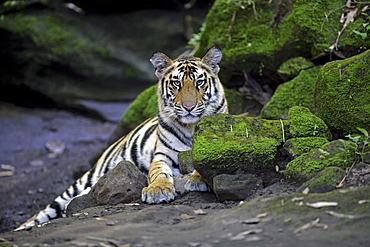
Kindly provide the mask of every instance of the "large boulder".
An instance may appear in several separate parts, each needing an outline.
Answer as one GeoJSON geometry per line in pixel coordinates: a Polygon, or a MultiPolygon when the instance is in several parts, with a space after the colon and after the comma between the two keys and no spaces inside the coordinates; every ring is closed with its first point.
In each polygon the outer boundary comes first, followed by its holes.
{"type": "Polygon", "coordinates": [[[110,1],[98,5],[93,1],[72,1],[79,6],[60,0],[52,1],[37,0],[33,1],[7,1],[1,4],[0,13],[1,17],[0,26],[0,85],[2,89],[0,93],[1,98],[13,102],[37,101],[43,96],[57,103],[65,104],[76,99],[107,101],[114,101],[133,100],[138,93],[157,81],[149,58],[155,51],[163,51],[171,57],[177,57],[183,52],[187,41],[184,37],[185,31],[190,31],[200,26],[209,7],[195,7],[187,10],[187,14],[194,17],[184,25],[183,8],[179,8],[179,4],[169,0],[153,1],[140,1],[129,6],[110,1]]]}
{"type": "Polygon", "coordinates": [[[315,95],[315,113],[326,122],[329,127],[341,137],[347,134],[360,133],[357,128],[359,127],[369,131],[370,125],[370,85],[369,81],[370,75],[370,49],[362,54],[340,61],[334,61],[326,64],[321,70],[316,84],[315,95]]]}
{"type": "MultiPolygon", "coordinates": [[[[225,82],[233,76],[243,76],[242,70],[248,71],[252,77],[262,83],[271,83],[273,77],[276,81],[281,81],[278,71],[281,64],[291,58],[298,57],[313,58],[322,53],[329,59],[329,51],[336,42],[338,34],[343,25],[339,20],[343,12],[341,9],[345,3],[341,1],[326,0],[318,2],[314,0],[305,1],[291,0],[285,1],[281,0],[273,1],[240,1],[216,0],[208,14],[200,38],[199,47],[196,54],[201,54],[211,47],[217,45],[223,52],[224,58],[220,75],[225,82]],[[325,12],[331,14],[326,17],[325,12]]],[[[364,39],[352,32],[364,23],[363,18],[357,18],[352,22],[348,21],[348,25],[335,46],[334,52],[342,57],[355,54],[364,47],[369,47],[370,39],[364,39]]],[[[356,6],[356,11],[360,12],[363,6],[356,6]]]]}
{"type": "Polygon", "coordinates": [[[260,117],[270,119],[288,119],[288,112],[291,107],[296,106],[302,106],[306,107],[312,111],[314,110],[314,98],[315,86],[319,72],[319,68],[313,68],[311,69],[303,70],[295,77],[291,80],[282,84],[280,84],[274,93],[270,101],[263,107],[261,112],[260,117]]]}

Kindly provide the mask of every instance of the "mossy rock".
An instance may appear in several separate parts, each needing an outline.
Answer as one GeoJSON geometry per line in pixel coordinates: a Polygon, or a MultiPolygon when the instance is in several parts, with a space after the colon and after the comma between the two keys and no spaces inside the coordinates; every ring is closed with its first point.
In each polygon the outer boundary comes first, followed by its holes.
{"type": "Polygon", "coordinates": [[[348,168],[353,164],[355,157],[356,144],[350,141],[341,140],[337,140],[331,142],[324,145],[320,148],[307,153],[302,154],[302,155],[288,163],[286,167],[285,174],[287,178],[294,181],[298,183],[303,183],[307,181],[314,176],[319,172],[328,167],[336,166],[344,169],[348,168]]]}
{"type": "Polygon", "coordinates": [[[314,109],[314,98],[315,86],[319,72],[319,68],[314,68],[312,69],[304,70],[299,73],[299,75],[290,81],[280,84],[274,93],[271,99],[263,108],[261,112],[260,117],[270,119],[288,119],[288,111],[291,107],[296,106],[303,106],[308,108],[313,111],[314,109]]]}
{"type": "Polygon", "coordinates": [[[315,176],[311,179],[300,186],[297,190],[297,192],[302,192],[307,188],[309,189],[309,193],[323,193],[331,191],[335,189],[335,188],[341,181],[346,174],[345,170],[341,168],[337,167],[329,167],[321,171],[315,176]]]}
{"type": "Polygon", "coordinates": [[[321,137],[330,138],[330,132],[327,126],[323,120],[311,113],[308,108],[299,106],[295,106],[290,109],[288,113],[288,117],[290,122],[289,134],[290,133],[292,137],[321,137]]]}
{"type": "Polygon", "coordinates": [[[316,86],[315,97],[315,113],[327,123],[330,128],[340,136],[348,134],[360,133],[356,127],[360,127],[369,130],[370,126],[370,85],[369,81],[370,75],[370,49],[362,54],[340,61],[331,62],[322,67],[316,86]]]}
{"type": "MultiPolygon", "coordinates": [[[[200,38],[200,43],[195,55],[202,54],[211,47],[216,45],[222,50],[224,57],[222,64],[221,77],[225,82],[233,75],[242,75],[243,69],[247,69],[253,78],[264,78],[273,77],[280,80],[277,70],[284,61],[299,56],[312,57],[324,52],[328,52],[331,45],[335,43],[338,33],[341,29],[343,24],[338,21],[343,11],[332,11],[343,8],[343,2],[339,1],[325,0],[318,2],[314,0],[305,1],[299,0],[285,1],[281,0],[273,1],[241,1],[216,0],[208,14],[200,38]],[[324,15],[330,11],[332,12],[328,18],[324,15]]],[[[342,33],[338,46],[340,50],[350,46],[360,50],[364,47],[370,47],[370,39],[364,40],[351,31],[360,26],[364,22],[363,18],[356,18],[354,22],[349,24],[346,31],[342,33]]],[[[364,5],[359,5],[360,10],[364,5]]]]}
{"type": "Polygon", "coordinates": [[[302,70],[305,70],[315,66],[312,62],[303,57],[296,57],[287,60],[279,67],[278,72],[281,78],[285,81],[291,80],[292,79],[298,75],[302,70]]]}
{"type": "Polygon", "coordinates": [[[329,142],[326,137],[300,137],[298,138],[292,138],[286,141],[283,146],[284,148],[287,152],[289,156],[293,159],[303,154],[319,148],[325,144],[329,142]]]}
{"type": "Polygon", "coordinates": [[[194,168],[192,156],[192,151],[190,150],[188,151],[181,152],[178,154],[178,158],[179,166],[181,174],[187,174],[193,172],[194,168]]]}
{"type": "MultiPolygon", "coordinates": [[[[0,84],[4,90],[10,90],[15,87],[19,90],[31,91],[40,94],[61,105],[68,105],[76,99],[110,101],[125,100],[132,99],[138,92],[152,83],[155,76],[148,65],[135,66],[140,62],[134,61],[135,55],[128,62],[112,51],[119,50],[124,54],[124,47],[117,48],[117,44],[113,44],[105,38],[95,34],[100,32],[99,27],[94,27],[84,18],[80,18],[75,15],[67,14],[63,11],[58,11],[52,8],[46,8],[41,11],[36,9],[3,15],[0,21],[1,42],[4,47],[0,47],[1,52],[7,61],[6,66],[0,66],[0,84]],[[8,50],[4,53],[6,46],[8,50]]],[[[7,1],[20,4],[30,1],[7,1]]],[[[36,97],[25,92],[26,97],[36,97]]]]}
{"type": "Polygon", "coordinates": [[[268,120],[250,117],[244,117],[221,114],[208,117],[201,120],[197,126],[193,142],[192,158],[195,169],[201,174],[208,184],[212,187],[214,177],[220,174],[235,174],[236,171],[241,171],[245,173],[258,174],[262,171],[272,171],[277,157],[277,150],[281,145],[284,138],[284,134],[290,126],[285,120],[283,124],[277,120],[268,120]]]}

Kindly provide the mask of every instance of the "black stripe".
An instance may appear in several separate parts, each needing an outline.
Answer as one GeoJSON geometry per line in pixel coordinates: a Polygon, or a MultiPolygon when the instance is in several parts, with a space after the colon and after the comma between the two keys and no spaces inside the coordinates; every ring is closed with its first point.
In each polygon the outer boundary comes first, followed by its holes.
{"type": "Polygon", "coordinates": [[[138,159],[137,151],[137,146],[138,138],[141,136],[137,136],[133,141],[132,145],[131,143],[131,148],[130,152],[132,160],[135,166],[136,165],[137,167],[138,162],[139,164],[138,159]]]}
{"type": "Polygon", "coordinates": [[[142,139],[141,145],[140,146],[142,156],[143,154],[144,146],[146,143],[148,139],[152,134],[157,127],[159,125],[155,124],[153,125],[149,128],[147,130],[144,135],[142,139]]]}
{"type": "Polygon", "coordinates": [[[75,182],[72,186],[73,190],[74,189],[73,193],[73,197],[76,197],[78,194],[79,196],[79,194],[77,186],[77,182],[75,182]]]}
{"type": "Polygon", "coordinates": [[[214,92],[213,95],[218,95],[218,90],[216,80],[214,77],[211,77],[212,88],[213,87],[214,88],[214,92]]]}
{"type": "Polygon", "coordinates": [[[112,152],[114,151],[117,146],[121,144],[122,140],[125,137],[123,137],[111,146],[110,147],[108,153],[105,155],[104,160],[100,167],[95,167],[98,168],[99,168],[98,174],[101,174],[106,164],[110,163],[111,159],[115,156],[110,157],[112,158],[106,159],[111,156],[112,152]]]}
{"type": "Polygon", "coordinates": [[[72,196],[69,191],[69,189],[68,191],[69,187],[66,191],[61,194],[61,198],[64,200],[66,200],[72,198],[72,196]],[[69,198],[66,198],[62,195],[65,193],[66,193],[68,197],[69,198]]]}
{"type": "Polygon", "coordinates": [[[183,137],[178,135],[180,134],[178,133],[183,133],[175,126],[171,126],[166,123],[159,114],[158,119],[159,125],[165,129],[165,130],[169,132],[174,136],[180,141],[184,144],[188,146],[191,146],[191,140],[185,136],[183,134],[183,137]]]}
{"type": "Polygon", "coordinates": [[[171,157],[166,154],[162,152],[156,152],[155,155],[162,155],[164,156],[171,161],[171,166],[177,168],[179,168],[179,166],[171,157]]]}
{"type": "Polygon", "coordinates": [[[89,172],[86,183],[84,187],[85,190],[87,188],[93,186],[92,179],[94,172],[96,168],[96,166],[94,166],[89,172]]]}
{"type": "Polygon", "coordinates": [[[168,145],[166,141],[162,139],[161,135],[158,134],[158,138],[160,142],[161,141],[164,146],[171,150],[175,151],[176,152],[181,152],[178,150],[174,149],[174,147],[172,147],[169,145],[168,145]]]}
{"type": "Polygon", "coordinates": [[[224,107],[225,103],[225,98],[222,98],[222,100],[220,104],[216,109],[214,113],[217,113],[224,107]]]}
{"type": "Polygon", "coordinates": [[[51,217],[48,215],[49,220],[56,218],[62,217],[63,216],[62,214],[63,210],[61,208],[59,203],[55,201],[54,201],[50,204],[50,208],[53,208],[55,211],[57,216],[52,218],[53,217],[51,217]]]}

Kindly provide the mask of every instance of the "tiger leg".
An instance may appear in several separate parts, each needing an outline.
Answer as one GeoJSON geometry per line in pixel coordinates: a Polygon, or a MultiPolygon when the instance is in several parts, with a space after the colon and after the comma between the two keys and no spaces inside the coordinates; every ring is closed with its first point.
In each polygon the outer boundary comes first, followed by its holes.
{"type": "Polygon", "coordinates": [[[153,161],[150,165],[148,176],[148,187],[143,188],[142,193],[142,201],[146,202],[150,204],[156,203],[167,202],[174,200],[175,196],[176,196],[172,171],[166,163],[162,161],[153,161]]]}
{"type": "Polygon", "coordinates": [[[198,171],[194,170],[191,174],[186,183],[185,184],[185,189],[188,191],[209,191],[209,188],[205,181],[201,175],[198,171]]]}

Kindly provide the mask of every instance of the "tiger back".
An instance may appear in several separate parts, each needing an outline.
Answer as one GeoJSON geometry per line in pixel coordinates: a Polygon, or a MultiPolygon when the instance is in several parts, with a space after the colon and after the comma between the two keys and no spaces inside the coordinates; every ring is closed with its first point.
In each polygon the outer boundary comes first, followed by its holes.
{"type": "MultiPolygon", "coordinates": [[[[65,217],[66,207],[72,198],[82,194],[86,194],[97,181],[101,177],[116,166],[121,160],[127,160],[133,163],[147,176],[148,184],[142,191],[142,201],[150,204],[155,203],[168,202],[175,199],[176,194],[174,184],[174,176],[179,175],[178,154],[180,152],[191,150],[195,126],[201,118],[212,114],[227,113],[227,104],[224,93],[223,87],[218,77],[219,66],[222,56],[221,51],[214,47],[209,50],[203,58],[189,57],[182,57],[172,60],[164,54],[159,52],[155,53],[150,60],[155,69],[155,73],[158,78],[158,116],[147,120],[129,133],[111,145],[98,160],[95,165],[50,204],[15,230],[25,229],[60,217],[65,217]]],[[[208,187],[198,172],[193,171],[185,185],[186,191],[207,191],[208,187]]]]}

